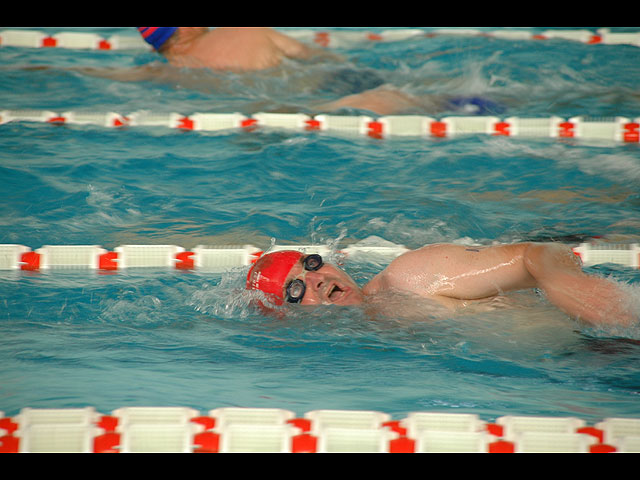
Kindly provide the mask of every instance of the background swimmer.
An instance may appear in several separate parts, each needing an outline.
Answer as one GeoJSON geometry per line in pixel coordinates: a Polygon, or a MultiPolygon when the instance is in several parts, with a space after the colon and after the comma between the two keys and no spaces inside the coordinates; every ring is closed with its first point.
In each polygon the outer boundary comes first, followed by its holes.
{"type": "MultiPolygon", "coordinates": [[[[211,29],[207,27],[137,27],[143,38],[155,48],[173,66],[183,68],[207,68],[215,71],[246,72],[265,70],[280,66],[285,59],[305,60],[316,59],[343,61],[341,57],[322,49],[310,47],[290,37],[271,28],[261,27],[222,27],[211,29]]],[[[353,108],[367,110],[380,114],[390,114],[425,107],[426,102],[394,88],[379,85],[363,92],[352,93],[335,101],[319,104],[314,107],[323,111],[332,111],[344,108],[353,108]]]]}
{"type": "Polygon", "coordinates": [[[381,294],[397,292],[407,293],[434,300],[453,310],[512,291],[537,288],[543,291],[551,303],[570,316],[594,325],[613,325],[628,326],[637,321],[637,315],[633,313],[630,301],[616,284],[603,278],[587,275],[582,270],[579,261],[570,248],[560,244],[521,243],[484,247],[468,247],[450,244],[434,244],[404,253],[362,288],[346,273],[334,266],[322,262],[317,255],[304,255],[298,252],[276,252],[263,256],[251,269],[247,278],[247,289],[262,290],[276,305],[287,302],[308,305],[360,305],[381,294]]]}
{"type": "Polygon", "coordinates": [[[352,64],[343,57],[325,49],[309,46],[271,28],[263,27],[220,27],[212,29],[208,27],[138,27],[140,34],[167,63],[151,63],[131,68],[113,69],[90,67],[75,67],[71,69],[87,75],[119,81],[156,81],[205,92],[218,93],[229,89],[232,94],[238,83],[251,87],[264,81],[259,75],[279,75],[286,79],[287,90],[294,94],[312,91],[319,99],[315,102],[302,105],[278,104],[255,107],[248,105],[248,114],[257,110],[287,112],[292,111],[331,112],[354,109],[381,115],[404,114],[435,114],[445,111],[462,112],[466,114],[496,114],[503,110],[502,106],[490,100],[476,96],[417,94],[406,87],[401,88],[395,85],[397,79],[386,78],[376,71],[352,64]],[[232,80],[226,79],[224,74],[232,74],[232,80]]]}

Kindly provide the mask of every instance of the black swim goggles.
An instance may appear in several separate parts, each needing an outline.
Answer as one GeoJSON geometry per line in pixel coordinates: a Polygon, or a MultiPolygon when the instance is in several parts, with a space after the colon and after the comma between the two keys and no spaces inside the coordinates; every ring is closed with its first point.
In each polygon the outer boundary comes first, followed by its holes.
{"type": "MultiPolygon", "coordinates": [[[[299,279],[294,279],[287,285],[286,289],[285,300],[290,303],[298,303],[303,299],[306,289],[304,281],[299,279]]],[[[321,256],[317,254],[311,254],[304,258],[303,263],[304,269],[307,271],[318,271],[323,265],[323,261],[321,256]]]]}

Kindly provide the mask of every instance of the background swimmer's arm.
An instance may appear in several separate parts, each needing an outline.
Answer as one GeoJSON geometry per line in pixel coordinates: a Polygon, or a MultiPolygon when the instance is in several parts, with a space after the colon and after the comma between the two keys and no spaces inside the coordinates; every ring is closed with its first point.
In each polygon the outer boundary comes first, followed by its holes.
{"type": "Polygon", "coordinates": [[[412,111],[418,108],[422,110],[427,111],[422,100],[396,89],[385,85],[380,87],[356,94],[346,96],[334,101],[313,106],[316,110],[329,112],[339,110],[343,108],[352,108],[369,111],[381,115],[386,115],[399,114],[406,111],[412,111]]]}
{"type": "MultiPolygon", "coordinates": [[[[67,70],[75,72],[84,75],[117,81],[128,82],[146,81],[158,79],[160,77],[167,77],[168,70],[161,65],[152,64],[133,67],[120,68],[106,67],[69,67],[67,70]]],[[[174,80],[179,78],[176,71],[174,80]]]]}
{"type": "Polygon", "coordinates": [[[286,57],[294,59],[301,59],[320,58],[335,61],[344,61],[344,58],[335,53],[323,48],[312,47],[300,42],[285,34],[275,30],[269,30],[271,41],[283,52],[286,57]]]}

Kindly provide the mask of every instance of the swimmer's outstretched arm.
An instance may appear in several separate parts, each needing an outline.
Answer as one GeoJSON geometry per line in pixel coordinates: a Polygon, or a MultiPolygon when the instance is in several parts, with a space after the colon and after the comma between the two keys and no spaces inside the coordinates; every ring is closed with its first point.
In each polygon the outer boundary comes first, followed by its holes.
{"type": "Polygon", "coordinates": [[[544,291],[548,299],[555,305],[569,315],[595,325],[615,325],[628,326],[638,322],[640,318],[631,303],[631,299],[616,283],[604,278],[588,275],[583,272],[576,257],[570,249],[560,244],[530,244],[525,251],[524,262],[528,271],[535,279],[538,287],[544,291]]]}
{"type": "Polygon", "coordinates": [[[469,247],[445,244],[431,245],[404,254],[396,259],[364,288],[364,294],[372,294],[379,290],[394,289],[408,291],[421,296],[437,299],[478,300],[513,291],[540,287],[554,305],[569,315],[592,324],[603,325],[610,324],[629,325],[637,320],[628,298],[618,285],[605,279],[587,275],[583,272],[577,258],[568,247],[558,244],[521,243],[486,247],[469,247]]]}

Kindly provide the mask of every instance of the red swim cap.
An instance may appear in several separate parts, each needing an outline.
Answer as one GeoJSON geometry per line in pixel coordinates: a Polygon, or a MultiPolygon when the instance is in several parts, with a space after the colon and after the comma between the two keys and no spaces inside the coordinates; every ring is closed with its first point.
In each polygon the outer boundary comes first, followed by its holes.
{"type": "Polygon", "coordinates": [[[284,302],[283,292],[285,281],[292,267],[305,255],[297,251],[277,251],[262,256],[249,271],[247,278],[246,288],[250,290],[258,289],[269,295],[274,303],[281,306],[284,302]]]}

